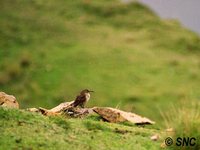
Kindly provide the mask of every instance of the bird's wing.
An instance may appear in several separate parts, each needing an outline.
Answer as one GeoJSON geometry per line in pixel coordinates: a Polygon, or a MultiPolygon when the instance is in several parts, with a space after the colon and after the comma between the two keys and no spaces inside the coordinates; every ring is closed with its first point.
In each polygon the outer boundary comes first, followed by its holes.
{"type": "Polygon", "coordinates": [[[73,106],[74,104],[74,107],[78,106],[78,105],[83,103],[85,100],[85,96],[83,95],[78,95],[75,100],[73,106]]]}

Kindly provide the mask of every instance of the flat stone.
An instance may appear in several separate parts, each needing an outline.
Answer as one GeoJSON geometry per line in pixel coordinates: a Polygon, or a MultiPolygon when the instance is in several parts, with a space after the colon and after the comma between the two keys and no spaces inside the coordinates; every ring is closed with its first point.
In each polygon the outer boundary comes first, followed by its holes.
{"type": "Polygon", "coordinates": [[[19,104],[16,99],[13,95],[9,95],[4,92],[0,92],[0,105],[1,107],[14,108],[19,108],[19,104]]]}
{"type": "Polygon", "coordinates": [[[101,116],[103,118],[109,122],[117,123],[120,122],[128,121],[135,124],[154,124],[155,122],[145,117],[142,117],[134,113],[130,112],[126,112],[118,109],[107,107],[94,107],[93,110],[95,112],[101,116]]]}

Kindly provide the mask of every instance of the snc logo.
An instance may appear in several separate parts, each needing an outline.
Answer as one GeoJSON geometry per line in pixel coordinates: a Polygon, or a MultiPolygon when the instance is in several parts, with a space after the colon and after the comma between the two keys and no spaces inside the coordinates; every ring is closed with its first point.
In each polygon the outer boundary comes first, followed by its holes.
{"type": "Polygon", "coordinates": [[[176,140],[176,145],[179,146],[195,146],[196,142],[196,138],[192,137],[191,138],[189,137],[182,137],[184,138],[178,137],[176,140]]]}
{"type": "Polygon", "coordinates": [[[172,144],[175,142],[175,145],[178,146],[195,146],[196,142],[196,138],[192,137],[179,137],[175,140],[177,141],[172,141],[174,140],[170,137],[167,137],[165,140],[165,144],[168,146],[174,145],[172,144]]]}

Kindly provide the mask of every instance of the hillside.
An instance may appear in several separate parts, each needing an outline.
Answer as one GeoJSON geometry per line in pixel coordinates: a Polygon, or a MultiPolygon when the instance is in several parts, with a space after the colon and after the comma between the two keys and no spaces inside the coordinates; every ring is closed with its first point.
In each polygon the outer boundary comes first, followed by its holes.
{"type": "Polygon", "coordinates": [[[1,142],[0,149],[33,149],[31,150],[40,149],[60,149],[58,150],[70,149],[119,149],[119,147],[123,147],[123,149],[131,150],[132,149],[153,149],[157,150],[159,147],[160,141],[158,142],[151,141],[150,137],[154,134],[159,134],[160,131],[156,129],[146,129],[142,127],[136,127],[128,125],[107,123],[100,121],[98,121],[98,117],[94,116],[86,119],[67,119],[59,117],[46,117],[32,113],[23,111],[15,110],[6,110],[0,109],[0,129],[1,133],[0,140],[1,142]]]}
{"type": "MultiPolygon", "coordinates": [[[[157,150],[166,137],[165,133],[166,127],[175,129],[174,139],[180,136],[186,136],[200,138],[199,132],[200,118],[200,106],[198,101],[200,96],[200,38],[194,33],[184,28],[175,20],[162,20],[147,7],[137,2],[124,4],[117,0],[73,0],[53,0],[49,1],[41,0],[0,0],[0,91],[16,96],[21,108],[34,107],[52,108],[64,101],[72,101],[81,90],[87,88],[95,91],[87,105],[88,107],[99,106],[104,106],[116,107],[126,111],[130,111],[149,118],[157,123],[156,125],[145,127],[131,125],[126,123],[122,124],[114,124],[103,122],[96,116],[92,116],[85,119],[71,119],[63,117],[48,117],[20,110],[10,110],[0,109],[0,149],[84,149],[121,149],[153,149],[157,150]],[[150,137],[155,134],[159,134],[159,141],[151,141],[150,137]]],[[[174,149],[191,149],[191,147],[174,147],[174,149]]],[[[199,142],[193,149],[199,149],[199,142]]]]}
{"type": "Polygon", "coordinates": [[[35,0],[30,1],[18,0],[8,0],[4,1],[0,1],[0,76],[0,90],[16,96],[22,108],[39,106],[50,108],[64,101],[69,101],[73,99],[81,89],[88,88],[95,91],[88,106],[107,106],[118,107],[125,110],[135,112],[148,117],[162,125],[162,118],[160,112],[167,112],[171,106],[190,101],[196,101],[200,95],[199,77],[200,69],[199,51],[200,49],[200,39],[196,34],[184,28],[176,20],[162,20],[146,7],[136,2],[129,4],[123,4],[116,0],[109,1],[87,0],[66,1],[64,0],[53,1],[35,0]]]}

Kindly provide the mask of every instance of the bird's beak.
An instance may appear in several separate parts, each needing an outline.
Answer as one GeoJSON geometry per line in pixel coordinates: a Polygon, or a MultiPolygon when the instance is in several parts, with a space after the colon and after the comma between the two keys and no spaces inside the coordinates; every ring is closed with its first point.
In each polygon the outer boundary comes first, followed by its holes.
{"type": "Polygon", "coordinates": [[[88,91],[91,92],[95,92],[93,91],[88,91]]]}

